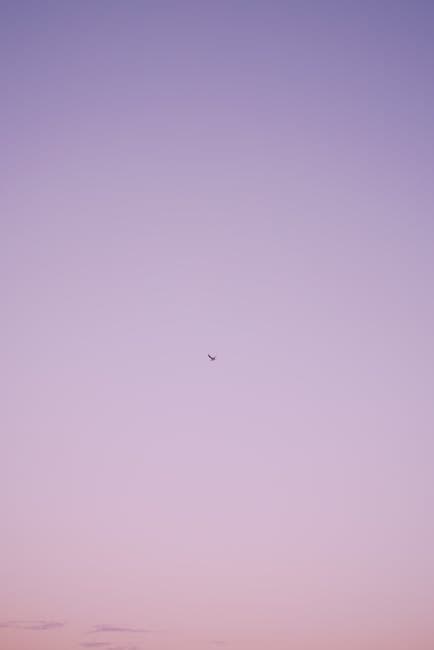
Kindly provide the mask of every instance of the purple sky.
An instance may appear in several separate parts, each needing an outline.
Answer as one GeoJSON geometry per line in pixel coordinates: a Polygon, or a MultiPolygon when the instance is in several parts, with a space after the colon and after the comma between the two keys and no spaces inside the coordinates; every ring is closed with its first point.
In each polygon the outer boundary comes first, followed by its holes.
{"type": "Polygon", "coordinates": [[[202,650],[215,647],[242,650],[429,650],[434,647],[434,144],[434,8],[431,2],[257,2],[53,1],[0,3],[0,305],[1,321],[0,358],[0,650],[202,650]]]}

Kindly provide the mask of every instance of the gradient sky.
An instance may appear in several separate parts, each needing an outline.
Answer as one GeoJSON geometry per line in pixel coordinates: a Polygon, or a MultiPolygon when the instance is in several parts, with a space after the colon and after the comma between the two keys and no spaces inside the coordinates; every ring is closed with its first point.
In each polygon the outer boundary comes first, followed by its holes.
{"type": "Polygon", "coordinates": [[[0,302],[1,323],[0,356],[0,650],[133,650],[431,650],[434,646],[434,7],[432,2],[315,2],[13,1],[0,3],[0,302]]]}

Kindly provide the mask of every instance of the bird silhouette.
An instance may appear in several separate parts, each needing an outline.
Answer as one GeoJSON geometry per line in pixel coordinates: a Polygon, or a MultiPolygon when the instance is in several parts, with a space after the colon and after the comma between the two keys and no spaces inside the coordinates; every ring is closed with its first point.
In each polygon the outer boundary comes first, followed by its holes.
{"type": "Polygon", "coordinates": [[[211,356],[209,353],[208,356],[211,361],[215,361],[216,360],[216,356],[211,356]]]}

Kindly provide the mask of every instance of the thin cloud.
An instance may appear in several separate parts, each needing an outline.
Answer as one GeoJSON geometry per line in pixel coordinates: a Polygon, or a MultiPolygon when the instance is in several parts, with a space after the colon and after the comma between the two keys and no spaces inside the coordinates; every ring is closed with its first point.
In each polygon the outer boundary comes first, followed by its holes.
{"type": "Polygon", "coordinates": [[[91,629],[90,633],[122,633],[141,634],[145,634],[149,632],[149,630],[142,628],[138,628],[118,626],[104,624],[102,625],[96,625],[91,629]]]}
{"type": "Polygon", "coordinates": [[[79,645],[85,648],[106,648],[109,650],[139,650],[138,646],[134,645],[127,645],[121,646],[117,645],[113,645],[113,643],[105,641],[96,641],[94,642],[84,642],[79,645]]]}
{"type": "Polygon", "coordinates": [[[5,628],[22,630],[35,631],[45,631],[57,629],[64,627],[65,623],[56,621],[37,620],[39,621],[11,621],[0,623],[0,628],[5,628]]]}

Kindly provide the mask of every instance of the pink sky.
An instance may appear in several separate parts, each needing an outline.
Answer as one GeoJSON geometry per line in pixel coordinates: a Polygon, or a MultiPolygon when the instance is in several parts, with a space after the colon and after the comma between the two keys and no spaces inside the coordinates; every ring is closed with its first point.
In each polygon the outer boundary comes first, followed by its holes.
{"type": "Polygon", "coordinates": [[[108,2],[3,2],[0,9],[2,116],[0,123],[0,311],[1,315],[0,502],[0,650],[206,650],[431,650],[434,646],[434,185],[433,10],[429,2],[364,3],[359,8],[338,2],[108,2]]]}

